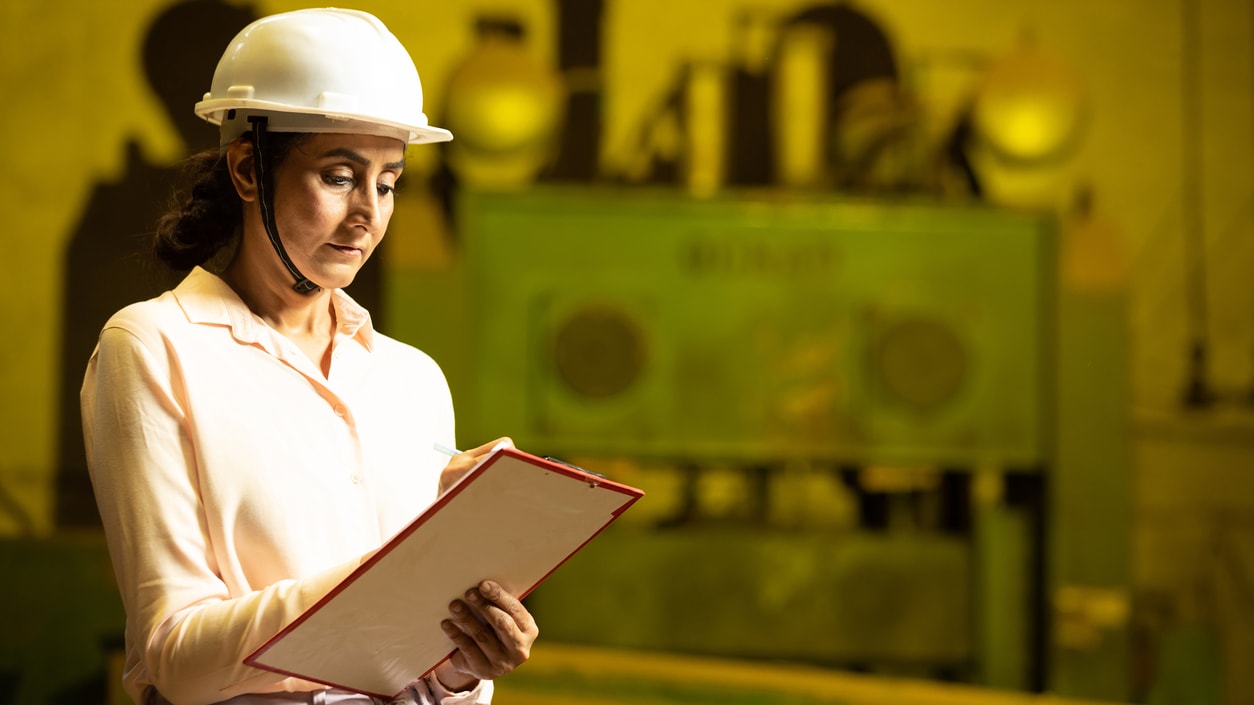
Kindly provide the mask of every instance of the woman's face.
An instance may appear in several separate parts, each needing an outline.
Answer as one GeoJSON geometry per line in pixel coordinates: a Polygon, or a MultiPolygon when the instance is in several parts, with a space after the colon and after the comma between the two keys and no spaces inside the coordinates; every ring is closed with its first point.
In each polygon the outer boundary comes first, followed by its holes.
{"type": "Polygon", "coordinates": [[[364,135],[316,134],[294,145],[275,172],[275,214],[279,232],[289,257],[304,275],[324,288],[342,288],[349,284],[384,236],[393,211],[395,187],[404,167],[404,143],[394,138],[364,135]]]}

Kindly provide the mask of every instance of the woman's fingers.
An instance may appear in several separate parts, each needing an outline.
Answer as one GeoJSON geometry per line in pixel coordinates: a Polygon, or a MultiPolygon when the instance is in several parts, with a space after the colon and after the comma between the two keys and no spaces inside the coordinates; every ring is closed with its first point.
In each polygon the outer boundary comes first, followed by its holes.
{"type": "Polygon", "coordinates": [[[488,622],[494,624],[499,635],[509,635],[508,643],[516,646],[524,661],[529,655],[529,648],[538,635],[538,629],[533,617],[518,598],[506,591],[495,581],[485,580],[475,589],[468,591],[468,597],[473,605],[488,622]]]}
{"type": "Polygon", "coordinates": [[[441,621],[441,627],[457,648],[450,660],[458,671],[478,679],[492,679],[498,676],[492,672],[490,660],[472,634],[485,626],[474,615],[473,611],[460,601],[455,601],[450,607],[451,619],[441,621]]]}
{"type": "Polygon", "coordinates": [[[486,581],[466,592],[464,600],[456,600],[450,604],[450,619],[442,622],[443,629],[458,648],[452,659],[453,665],[463,672],[482,679],[495,679],[511,671],[529,658],[531,645],[539,634],[534,619],[518,599],[492,581],[486,581]]]}
{"type": "Polygon", "coordinates": [[[454,484],[487,455],[498,445],[504,443],[509,447],[514,447],[511,438],[503,437],[474,448],[456,454],[450,457],[447,465],[441,472],[439,483],[439,490],[441,494],[454,484]]]}

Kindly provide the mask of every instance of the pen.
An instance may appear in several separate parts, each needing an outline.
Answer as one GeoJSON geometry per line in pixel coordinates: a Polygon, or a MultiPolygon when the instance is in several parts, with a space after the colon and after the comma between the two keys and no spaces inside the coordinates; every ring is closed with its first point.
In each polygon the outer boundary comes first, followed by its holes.
{"type": "Polygon", "coordinates": [[[447,455],[452,456],[461,453],[462,451],[444,445],[438,442],[434,443],[434,449],[438,451],[447,455]]]}
{"type": "Polygon", "coordinates": [[[585,474],[594,476],[605,480],[605,475],[598,472],[591,471],[551,456],[545,456],[544,459],[551,462],[556,463],[575,470],[585,474]]]}

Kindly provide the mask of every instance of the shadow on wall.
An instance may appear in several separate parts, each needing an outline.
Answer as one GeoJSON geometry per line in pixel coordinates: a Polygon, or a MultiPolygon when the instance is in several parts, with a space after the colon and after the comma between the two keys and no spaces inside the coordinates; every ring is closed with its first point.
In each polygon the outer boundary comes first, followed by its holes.
{"type": "MultiPolygon", "coordinates": [[[[84,371],[105,321],[115,312],[130,303],[155,296],[175,283],[176,278],[148,255],[149,238],[168,200],[180,166],[148,163],[135,140],[126,145],[126,169],[120,180],[97,184],[85,204],[65,255],[62,335],[61,386],[56,521],[59,527],[98,526],[99,522],[86,465],[78,396],[84,371]]],[[[188,148],[197,151],[217,147],[216,133],[194,115],[192,108],[208,84],[223,48],[240,29],[255,18],[252,8],[231,6],[222,0],[192,0],[168,6],[156,16],[146,32],[142,57],[147,79],[188,148]]]]}

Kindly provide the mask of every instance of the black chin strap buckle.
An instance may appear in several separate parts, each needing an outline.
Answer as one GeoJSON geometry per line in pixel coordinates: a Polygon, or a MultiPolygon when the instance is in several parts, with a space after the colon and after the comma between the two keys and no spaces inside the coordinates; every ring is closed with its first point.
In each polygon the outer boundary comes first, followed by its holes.
{"type": "Polygon", "coordinates": [[[319,285],[308,279],[302,277],[293,284],[292,288],[298,293],[306,295],[316,292],[320,289],[319,285]]]}

